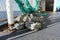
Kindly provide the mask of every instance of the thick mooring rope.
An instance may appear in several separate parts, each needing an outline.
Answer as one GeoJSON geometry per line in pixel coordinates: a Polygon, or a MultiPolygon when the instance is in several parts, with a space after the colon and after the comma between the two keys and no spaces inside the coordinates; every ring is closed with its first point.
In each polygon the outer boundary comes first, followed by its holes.
{"type": "Polygon", "coordinates": [[[24,0],[24,4],[22,0],[15,0],[19,7],[21,12],[24,14],[26,14],[32,12],[38,12],[38,6],[39,8],[38,1],[39,0],[34,0],[34,7],[32,7],[28,0],[24,0]],[[24,5],[25,5],[25,6],[24,7],[24,5]]]}

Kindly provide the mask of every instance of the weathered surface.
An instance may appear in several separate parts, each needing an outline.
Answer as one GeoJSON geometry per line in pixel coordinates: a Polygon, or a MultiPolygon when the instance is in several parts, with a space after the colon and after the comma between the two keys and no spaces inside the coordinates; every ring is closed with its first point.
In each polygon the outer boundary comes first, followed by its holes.
{"type": "MultiPolygon", "coordinates": [[[[49,21],[50,18],[46,18],[49,20],[47,21],[46,26],[49,27],[44,29],[43,29],[34,33],[29,34],[21,37],[19,37],[13,40],[60,40],[60,17],[58,16],[54,15],[56,16],[54,20],[54,16],[51,21],[50,19],[49,21]],[[51,24],[52,24],[52,25],[51,26],[51,24]],[[47,25],[48,25],[49,26],[47,26],[47,25]]],[[[18,31],[20,32],[15,32],[8,34],[3,34],[5,35],[0,34],[0,40],[5,40],[11,37],[15,36],[20,35],[25,32],[28,30],[26,30],[22,32],[18,31]]],[[[60,15],[60,13],[57,13],[57,15],[60,15]]],[[[51,13],[48,15],[49,16],[51,13]]],[[[44,24],[44,26],[45,26],[45,25],[44,24]]]]}
{"type": "Polygon", "coordinates": [[[46,23],[46,25],[48,28],[42,30],[35,33],[34,33],[20,37],[15,38],[14,40],[60,40],[60,14],[59,13],[51,15],[51,13],[50,13],[47,19],[48,19],[46,23]]]}
{"type": "Polygon", "coordinates": [[[38,31],[38,32],[27,35],[20,37],[15,38],[14,40],[60,40],[60,23],[58,24],[58,23],[53,26],[49,28],[43,29],[45,30],[38,31]]]}

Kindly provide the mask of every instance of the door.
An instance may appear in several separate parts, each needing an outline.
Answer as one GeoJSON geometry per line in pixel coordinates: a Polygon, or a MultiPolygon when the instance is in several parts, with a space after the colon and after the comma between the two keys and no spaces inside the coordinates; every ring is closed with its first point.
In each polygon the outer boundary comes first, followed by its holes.
{"type": "Polygon", "coordinates": [[[53,9],[54,1],[50,0],[51,1],[46,1],[46,6],[45,4],[46,8],[46,11],[53,11],[53,9]]]}

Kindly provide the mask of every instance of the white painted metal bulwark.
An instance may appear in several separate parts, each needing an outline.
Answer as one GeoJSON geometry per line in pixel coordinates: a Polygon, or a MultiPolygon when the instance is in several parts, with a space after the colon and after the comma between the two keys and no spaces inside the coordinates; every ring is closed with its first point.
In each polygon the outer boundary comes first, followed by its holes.
{"type": "Polygon", "coordinates": [[[11,3],[11,0],[6,0],[6,8],[7,12],[8,24],[14,24],[13,15],[11,3]]]}

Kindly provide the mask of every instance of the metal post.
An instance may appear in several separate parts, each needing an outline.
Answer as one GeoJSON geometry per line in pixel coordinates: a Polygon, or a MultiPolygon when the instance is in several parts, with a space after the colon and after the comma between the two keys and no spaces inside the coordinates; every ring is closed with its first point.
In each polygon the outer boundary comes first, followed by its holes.
{"type": "Polygon", "coordinates": [[[11,4],[11,0],[6,0],[6,6],[7,14],[8,22],[8,26],[11,30],[12,28],[10,27],[12,27],[14,23],[13,16],[12,8],[11,4]]]}
{"type": "Polygon", "coordinates": [[[54,0],[54,3],[53,12],[56,12],[56,0],[54,0]]]}

